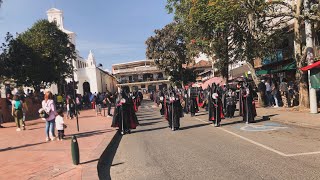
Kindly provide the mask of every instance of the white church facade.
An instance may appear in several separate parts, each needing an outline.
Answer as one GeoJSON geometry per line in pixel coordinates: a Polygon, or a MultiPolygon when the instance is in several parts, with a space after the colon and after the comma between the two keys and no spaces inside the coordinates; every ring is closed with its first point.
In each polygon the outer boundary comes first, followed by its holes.
{"type": "MultiPolygon", "coordinates": [[[[76,50],[77,54],[77,59],[73,60],[73,66],[75,70],[74,73],[74,81],[78,82],[78,86],[77,93],[82,95],[86,92],[90,92],[95,93],[108,91],[113,92],[117,91],[117,79],[110,73],[101,69],[102,65],[101,64],[97,65],[94,55],[92,51],[90,51],[87,59],[82,58],[79,54],[79,51],[76,50]]],[[[55,8],[52,8],[47,11],[48,21],[51,22],[55,22],[59,28],[69,36],[70,42],[74,44],[77,50],[76,41],[76,35],[75,33],[64,28],[64,20],[63,11],[55,8]]],[[[50,89],[54,94],[58,93],[58,89],[57,85],[52,85],[50,89]]],[[[67,83],[73,80],[71,79],[66,79],[67,83]]]]}

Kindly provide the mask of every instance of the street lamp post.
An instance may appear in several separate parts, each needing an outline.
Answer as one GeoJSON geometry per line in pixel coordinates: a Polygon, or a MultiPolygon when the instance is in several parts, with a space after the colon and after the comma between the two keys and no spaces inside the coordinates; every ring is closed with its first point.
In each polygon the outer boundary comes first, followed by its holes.
{"type": "MultiPolygon", "coordinates": [[[[79,133],[79,127],[78,114],[78,110],[77,105],[75,105],[76,118],[77,126],[77,130],[79,133]]],[[[73,81],[73,90],[75,92],[73,92],[75,100],[74,98],[75,102],[76,100],[76,91],[75,84],[74,75],[74,71],[73,73],[72,79],[73,81]]],[[[76,104],[76,102],[74,103],[76,104]]]]}

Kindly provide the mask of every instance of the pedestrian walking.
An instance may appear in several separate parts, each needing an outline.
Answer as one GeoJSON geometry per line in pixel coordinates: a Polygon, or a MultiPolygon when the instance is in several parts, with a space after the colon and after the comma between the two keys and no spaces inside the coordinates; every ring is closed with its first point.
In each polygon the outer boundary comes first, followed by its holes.
{"type": "Polygon", "coordinates": [[[289,91],[287,82],[286,78],[283,78],[281,84],[280,82],[280,87],[281,97],[283,104],[284,107],[289,107],[288,94],[289,94],[288,91],[289,91]]]}
{"type": "Polygon", "coordinates": [[[274,99],[275,106],[273,107],[278,108],[279,107],[278,94],[279,88],[278,90],[278,85],[276,81],[273,81],[272,86],[271,85],[272,92],[271,92],[274,99]]]}
{"type": "Polygon", "coordinates": [[[105,97],[103,101],[106,106],[107,106],[108,110],[108,111],[107,114],[108,112],[108,117],[114,116],[111,114],[111,108],[112,104],[111,97],[111,93],[107,90],[105,97]]]}
{"type": "Polygon", "coordinates": [[[56,128],[58,132],[58,140],[62,141],[64,138],[64,130],[66,126],[64,123],[64,118],[63,109],[58,109],[57,111],[57,115],[55,119],[56,128]]]}
{"type": "Polygon", "coordinates": [[[271,87],[270,80],[271,79],[268,79],[267,82],[265,82],[266,89],[267,103],[266,103],[270,108],[273,104],[272,89],[271,87]]]}
{"type": "Polygon", "coordinates": [[[16,131],[20,131],[22,130],[20,129],[25,130],[25,127],[23,125],[23,110],[22,101],[21,101],[19,96],[18,95],[14,95],[13,97],[12,104],[12,116],[14,117],[17,128],[16,131]]]}
{"type": "Polygon", "coordinates": [[[19,96],[21,97],[22,106],[23,116],[23,128],[24,130],[26,126],[25,119],[26,121],[26,116],[28,112],[29,109],[28,108],[27,102],[24,96],[24,95],[19,96]]]}
{"type": "Polygon", "coordinates": [[[53,96],[51,92],[49,91],[47,91],[44,96],[44,100],[42,102],[42,108],[45,112],[47,115],[46,119],[45,117],[46,123],[45,131],[46,133],[46,141],[55,140],[56,136],[55,135],[54,128],[55,130],[55,121],[56,111],[56,107],[53,100],[53,96]]]}
{"type": "Polygon", "coordinates": [[[75,112],[76,114],[75,109],[76,104],[73,98],[70,97],[69,102],[68,100],[69,104],[69,107],[70,119],[74,119],[72,118],[76,115],[75,112]]]}
{"type": "Polygon", "coordinates": [[[260,93],[259,102],[261,107],[269,106],[268,105],[268,101],[266,99],[266,89],[265,80],[262,79],[258,85],[258,92],[260,93]]]}

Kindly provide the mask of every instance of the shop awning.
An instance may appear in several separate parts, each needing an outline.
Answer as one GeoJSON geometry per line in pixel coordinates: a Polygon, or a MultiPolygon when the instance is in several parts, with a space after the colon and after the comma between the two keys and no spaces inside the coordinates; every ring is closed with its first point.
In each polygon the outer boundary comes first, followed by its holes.
{"type": "Polygon", "coordinates": [[[296,64],[296,62],[294,61],[284,66],[280,69],[276,70],[272,70],[271,72],[273,73],[284,72],[282,71],[296,70],[297,69],[296,64]]]}
{"type": "Polygon", "coordinates": [[[257,72],[256,70],[256,75],[260,76],[261,75],[269,74],[269,70],[258,70],[257,72]]]}
{"type": "Polygon", "coordinates": [[[301,68],[302,71],[306,71],[310,70],[314,68],[320,68],[320,61],[318,61],[312,64],[301,68]]]}

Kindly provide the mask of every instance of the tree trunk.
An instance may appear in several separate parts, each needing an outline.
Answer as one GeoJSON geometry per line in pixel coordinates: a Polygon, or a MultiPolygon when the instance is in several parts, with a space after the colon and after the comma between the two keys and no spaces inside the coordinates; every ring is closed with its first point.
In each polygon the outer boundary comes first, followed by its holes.
{"type": "MultiPolygon", "coordinates": [[[[302,49],[302,42],[301,29],[300,27],[301,23],[301,19],[299,18],[295,18],[294,21],[294,50],[297,67],[296,77],[296,81],[299,86],[299,107],[302,108],[309,108],[309,100],[308,87],[307,80],[305,76],[307,74],[303,74],[303,72],[299,69],[301,68],[305,65],[307,64],[303,61],[305,61],[305,57],[303,56],[302,49]]],[[[298,0],[296,6],[296,11],[295,16],[298,17],[301,15],[302,5],[303,1],[302,0],[298,0]]]]}

